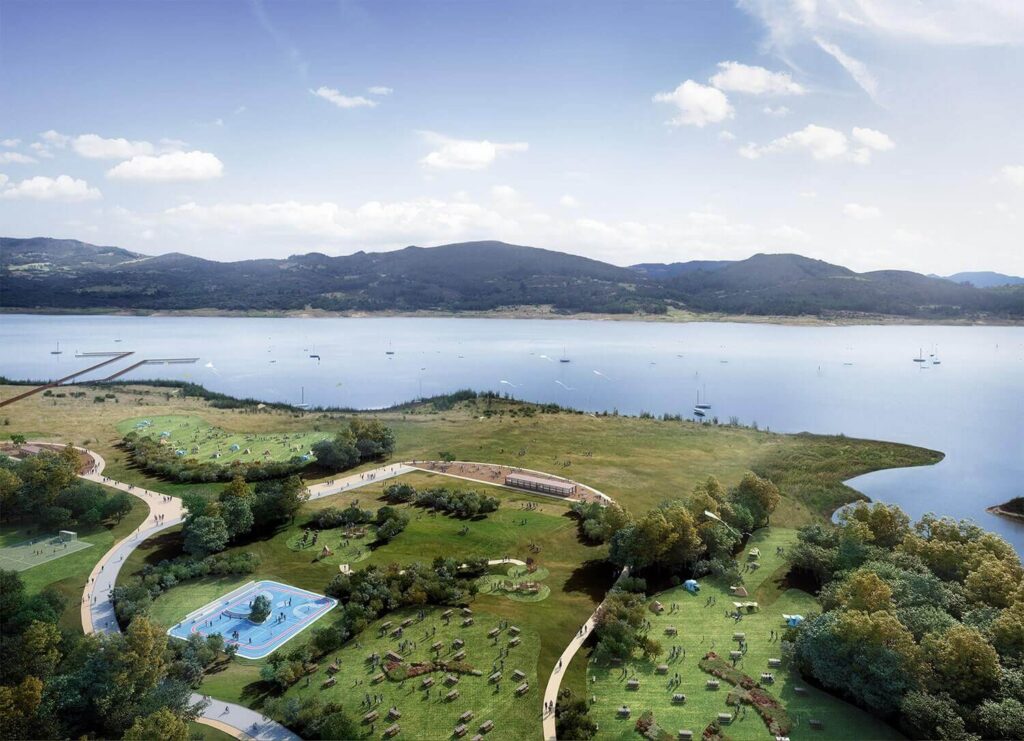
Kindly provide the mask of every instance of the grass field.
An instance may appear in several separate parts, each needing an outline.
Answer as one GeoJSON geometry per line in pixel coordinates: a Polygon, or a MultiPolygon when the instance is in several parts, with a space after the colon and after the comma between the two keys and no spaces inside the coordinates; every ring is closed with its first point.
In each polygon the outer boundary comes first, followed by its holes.
{"type": "MultiPolygon", "coordinates": [[[[783,614],[806,614],[819,609],[815,597],[798,589],[784,589],[778,584],[787,568],[776,547],[787,547],[796,541],[795,530],[773,527],[756,532],[746,548],[759,547],[761,569],[744,574],[744,585],[751,595],[745,598],[732,597],[727,585],[702,578],[700,594],[693,595],[680,586],[655,596],[666,607],[663,613],[646,612],[653,627],[648,635],[662,643],[664,654],[653,661],[634,659],[621,668],[589,664],[587,696],[595,698],[590,713],[600,727],[599,738],[635,738],[635,721],[644,710],[652,710],[657,723],[674,735],[680,729],[694,730],[694,738],[721,712],[733,713],[726,701],[731,686],[723,680],[719,690],[706,690],[706,680],[713,678],[698,666],[698,662],[710,649],[728,660],[730,651],[740,648],[733,636],[737,631],[745,634],[748,650],[735,667],[757,681],[765,670],[774,673],[775,683],[765,687],[784,704],[795,724],[792,737],[849,740],[902,738],[894,729],[863,711],[807,684],[784,662],[782,668],[769,668],[768,659],[781,657],[778,642],[770,639],[771,631],[784,631],[783,614]],[[759,602],[760,611],[736,621],[724,615],[735,600],[759,602]],[[685,655],[672,661],[668,658],[673,645],[685,649],[685,655]],[[633,711],[628,719],[618,717],[617,709],[625,703],[633,711]],[[810,731],[809,719],[822,720],[823,731],[810,731]],[[633,677],[640,681],[639,690],[627,690],[626,680],[633,677]],[[671,696],[679,691],[686,696],[685,704],[673,704],[671,696]],[[667,675],[656,674],[656,665],[664,663],[670,667],[667,675]],[[679,630],[676,638],[665,634],[669,625],[679,630]],[[670,688],[669,680],[679,673],[681,682],[670,688]],[[796,686],[804,687],[807,694],[796,695],[796,686]],[[718,600],[715,605],[706,605],[709,596],[718,600]]],[[[772,739],[764,721],[749,706],[724,732],[736,739],[772,739]]]]}
{"type": "Polygon", "coordinates": [[[0,569],[19,571],[23,571],[57,559],[65,557],[92,546],[88,541],[74,539],[63,542],[56,533],[50,532],[29,539],[0,546],[0,569]]]}
{"type": "Polygon", "coordinates": [[[188,730],[191,738],[200,741],[227,741],[234,738],[234,737],[216,728],[200,723],[195,722],[189,724],[188,730]]]}
{"type": "MultiPolygon", "coordinates": [[[[92,528],[76,528],[80,543],[88,543],[93,546],[20,572],[19,576],[25,586],[26,594],[34,595],[51,586],[62,594],[67,603],[60,622],[62,628],[81,631],[80,602],[85,584],[93,567],[114,543],[128,535],[145,520],[149,512],[148,506],[140,499],[132,497],[132,510],[117,524],[100,525],[92,528]]],[[[2,526],[0,530],[0,547],[5,547],[40,535],[36,528],[28,526],[2,526]]],[[[107,489],[111,495],[115,490],[107,489]]]]}
{"type": "Polygon", "coordinates": [[[307,685],[301,681],[286,693],[286,697],[314,694],[324,701],[338,702],[357,720],[374,708],[381,714],[372,733],[369,724],[362,724],[364,738],[379,738],[390,722],[385,719],[389,709],[394,706],[402,713],[400,737],[416,739],[449,737],[463,712],[472,711],[467,738],[475,734],[480,724],[492,719],[496,727],[486,737],[496,739],[523,739],[537,737],[545,676],[538,676],[537,668],[540,639],[536,632],[512,622],[521,629],[519,645],[510,648],[511,633],[503,629],[495,639],[487,636],[505,618],[474,606],[474,625],[462,628],[462,618],[458,609],[448,623],[441,619],[442,608],[428,608],[425,619],[406,629],[404,638],[416,642],[416,647],[399,650],[398,641],[379,631],[378,626],[385,620],[398,625],[404,618],[416,616],[416,610],[398,611],[370,625],[357,640],[320,661],[319,670],[307,685]],[[408,663],[451,660],[456,651],[452,646],[455,639],[464,640],[465,662],[482,672],[482,676],[460,675],[458,683],[450,687],[444,682],[445,672],[439,671],[400,682],[388,679],[374,684],[372,678],[380,672],[365,660],[372,653],[384,655],[391,650],[398,651],[408,663]],[[336,659],[340,666],[335,687],[321,688],[327,677],[327,668],[336,659]],[[361,704],[366,693],[382,696],[382,701],[368,707],[361,704]],[[434,686],[426,690],[420,687],[425,676],[434,678],[434,686]],[[443,699],[452,688],[458,690],[460,696],[451,702],[443,699]],[[530,688],[525,694],[517,695],[515,689],[526,681],[530,688]],[[495,671],[502,671],[501,681],[491,682],[488,677],[495,671]],[[432,643],[441,641],[444,647],[437,654],[431,650],[432,643]],[[516,669],[524,673],[524,679],[512,679],[516,669]]]}
{"type": "Polygon", "coordinates": [[[122,436],[134,431],[141,436],[168,441],[169,447],[186,452],[183,457],[204,460],[216,459],[218,463],[227,465],[237,461],[257,462],[272,461],[287,461],[293,457],[311,454],[311,447],[315,443],[330,437],[327,432],[279,432],[243,433],[229,431],[213,426],[197,415],[160,415],[128,419],[118,423],[117,428],[122,436]]]}

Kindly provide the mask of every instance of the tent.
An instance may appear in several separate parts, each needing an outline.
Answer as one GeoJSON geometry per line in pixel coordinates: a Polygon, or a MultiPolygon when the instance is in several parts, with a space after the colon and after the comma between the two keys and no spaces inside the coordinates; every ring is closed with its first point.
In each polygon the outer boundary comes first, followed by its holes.
{"type": "Polygon", "coordinates": [[[739,585],[730,587],[730,590],[734,596],[739,597],[745,597],[749,596],[748,590],[743,585],[739,585]]]}
{"type": "Polygon", "coordinates": [[[797,627],[804,621],[804,617],[801,615],[791,615],[783,614],[783,618],[786,623],[788,627],[797,627]]]}
{"type": "Polygon", "coordinates": [[[688,591],[692,593],[696,593],[700,591],[700,586],[697,580],[689,579],[684,582],[684,588],[688,591]]]}
{"type": "Polygon", "coordinates": [[[748,558],[753,559],[757,559],[761,556],[759,548],[755,547],[748,550],[748,558]]]}
{"type": "Polygon", "coordinates": [[[733,602],[734,606],[739,613],[753,613],[759,611],[759,606],[757,602],[733,602]]]}

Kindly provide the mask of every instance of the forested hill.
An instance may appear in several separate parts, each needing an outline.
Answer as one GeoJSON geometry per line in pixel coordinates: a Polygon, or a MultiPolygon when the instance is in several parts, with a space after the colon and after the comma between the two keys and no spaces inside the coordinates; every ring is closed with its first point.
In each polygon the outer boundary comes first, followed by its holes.
{"type": "Polygon", "coordinates": [[[1024,319],[1024,285],[983,288],[905,271],[854,272],[842,267],[796,255],[757,255],[742,261],[702,261],[622,267],[555,251],[488,241],[332,257],[318,253],[225,263],[174,253],[151,257],[115,247],[100,247],[73,240],[0,238],[0,308],[79,311],[119,310],[152,311],[207,309],[231,311],[290,311],[310,309],[345,312],[382,311],[409,312],[427,310],[453,312],[549,307],[560,313],[664,314],[671,309],[753,315],[838,315],[879,314],[928,319],[1024,319]]]}

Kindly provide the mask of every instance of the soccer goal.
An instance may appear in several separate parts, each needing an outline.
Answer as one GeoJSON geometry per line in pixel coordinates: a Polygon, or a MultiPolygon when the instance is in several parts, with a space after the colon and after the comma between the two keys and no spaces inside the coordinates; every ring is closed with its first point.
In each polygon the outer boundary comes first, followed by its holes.
{"type": "Polygon", "coordinates": [[[77,532],[68,530],[60,530],[58,536],[60,542],[72,542],[77,540],[77,532]]]}

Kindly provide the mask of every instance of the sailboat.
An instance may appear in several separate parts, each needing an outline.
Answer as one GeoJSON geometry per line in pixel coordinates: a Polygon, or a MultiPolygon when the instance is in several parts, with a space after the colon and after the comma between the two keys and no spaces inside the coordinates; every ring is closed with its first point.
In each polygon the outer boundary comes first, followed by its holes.
{"type": "Polygon", "coordinates": [[[309,409],[310,405],[304,402],[304,385],[301,388],[301,400],[299,404],[295,405],[296,408],[305,410],[309,409]]]}
{"type": "Polygon", "coordinates": [[[932,355],[932,364],[937,365],[941,364],[941,359],[939,358],[937,348],[934,348],[932,355]]]}
{"type": "Polygon", "coordinates": [[[923,355],[923,349],[919,349],[919,356],[915,358],[913,358],[913,362],[918,363],[923,363],[927,362],[923,355]]]}
{"type": "Polygon", "coordinates": [[[50,352],[51,355],[58,355],[62,354],[60,347],[59,340],[56,345],[56,349],[50,352]]]}
{"type": "Polygon", "coordinates": [[[706,402],[706,384],[704,390],[704,403],[701,402],[701,393],[698,389],[697,402],[695,405],[695,409],[703,410],[707,410],[711,409],[711,405],[706,402]]]}
{"type": "Polygon", "coordinates": [[[309,358],[314,359],[320,361],[320,355],[316,353],[315,344],[313,347],[313,351],[309,354],[309,358]]]}
{"type": "Polygon", "coordinates": [[[389,340],[388,344],[388,348],[385,353],[386,355],[391,356],[396,354],[392,348],[392,344],[390,340],[389,340]]]}
{"type": "Polygon", "coordinates": [[[567,357],[565,347],[563,347],[563,355],[559,360],[560,363],[569,363],[572,361],[567,357]]]}

